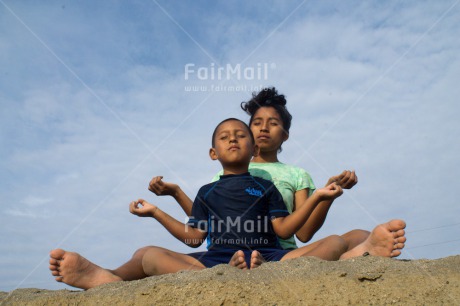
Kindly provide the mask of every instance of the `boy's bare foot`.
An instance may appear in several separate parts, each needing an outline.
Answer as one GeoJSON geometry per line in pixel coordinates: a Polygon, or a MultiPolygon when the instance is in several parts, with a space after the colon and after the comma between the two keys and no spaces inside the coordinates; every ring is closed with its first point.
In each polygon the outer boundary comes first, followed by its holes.
{"type": "Polygon", "coordinates": [[[406,240],[404,228],[405,228],[406,224],[403,220],[391,220],[389,222],[379,225],[374,229],[366,240],[351,250],[343,254],[339,259],[344,259],[361,256],[366,252],[373,256],[394,257],[399,256],[406,240]]]}
{"type": "Polygon", "coordinates": [[[50,269],[52,274],[58,282],[63,282],[71,286],[83,289],[89,289],[110,282],[122,281],[121,278],[98,266],[76,253],[71,252],[67,252],[61,249],[55,249],[50,252],[50,269]]]}
{"type": "Polygon", "coordinates": [[[248,268],[246,263],[245,256],[244,252],[240,250],[236,251],[230,260],[229,265],[240,269],[244,270],[248,268]]]}
{"type": "Polygon", "coordinates": [[[251,254],[250,270],[258,267],[265,262],[265,260],[262,255],[258,251],[254,250],[251,254]]]}
{"type": "MultiPolygon", "coordinates": [[[[230,260],[229,265],[243,270],[249,269],[248,268],[245,258],[245,255],[243,251],[240,250],[236,252],[235,253],[230,260]]],[[[266,261],[264,259],[260,252],[255,250],[251,253],[250,269],[253,269],[258,267],[263,263],[266,261]]]]}

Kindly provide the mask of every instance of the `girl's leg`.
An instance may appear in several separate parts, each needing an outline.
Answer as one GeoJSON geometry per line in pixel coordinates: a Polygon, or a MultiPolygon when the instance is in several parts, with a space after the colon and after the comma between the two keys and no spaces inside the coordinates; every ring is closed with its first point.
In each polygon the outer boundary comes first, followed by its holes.
{"type": "Polygon", "coordinates": [[[307,256],[311,256],[326,260],[338,260],[343,253],[347,251],[347,244],[341,236],[336,235],[332,235],[325,238],[303,247],[294,250],[285,255],[281,260],[282,261],[289,259],[307,256]]]}
{"type": "Polygon", "coordinates": [[[347,245],[347,251],[348,251],[354,248],[365,241],[369,236],[371,232],[364,230],[357,229],[346,233],[340,236],[345,240],[345,241],[347,245]]]}
{"type": "Polygon", "coordinates": [[[142,260],[143,271],[147,276],[158,275],[173,273],[183,270],[201,270],[206,268],[201,262],[194,258],[190,256],[183,254],[175,252],[162,248],[157,247],[155,248],[149,248],[144,254],[142,260]]]}
{"type": "Polygon", "coordinates": [[[403,220],[395,219],[377,226],[372,231],[366,240],[356,246],[342,255],[339,259],[346,259],[354,257],[361,256],[366,252],[373,256],[394,257],[399,256],[405,245],[406,240],[404,228],[406,227],[406,223],[403,220]]]}

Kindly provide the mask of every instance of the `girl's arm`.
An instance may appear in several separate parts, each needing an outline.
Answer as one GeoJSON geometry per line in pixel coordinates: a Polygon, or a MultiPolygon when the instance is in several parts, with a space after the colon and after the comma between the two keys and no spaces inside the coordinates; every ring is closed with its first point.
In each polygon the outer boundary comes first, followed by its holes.
{"type": "Polygon", "coordinates": [[[345,170],[340,174],[335,176],[330,177],[328,181],[326,185],[326,186],[334,182],[336,183],[344,189],[350,189],[355,185],[358,183],[358,178],[354,170],[353,171],[345,170]]]}
{"type": "Polygon", "coordinates": [[[158,196],[169,195],[173,197],[182,208],[187,215],[190,217],[193,204],[193,202],[183,191],[177,184],[169,183],[162,181],[163,177],[161,176],[156,176],[150,181],[148,189],[154,193],[158,196]]]}
{"type": "MultiPolygon", "coordinates": [[[[324,200],[319,203],[313,210],[310,216],[297,232],[295,233],[297,238],[302,242],[308,242],[319,229],[321,228],[325,221],[328,212],[330,208],[333,201],[329,200],[324,200]]],[[[308,189],[304,189],[296,192],[294,196],[294,211],[298,210],[301,206],[305,204],[308,197],[308,189]]]]}
{"type": "MultiPolygon", "coordinates": [[[[321,228],[324,223],[329,210],[334,200],[324,200],[319,203],[314,209],[311,215],[300,229],[296,233],[296,237],[301,241],[305,243],[309,241],[317,231],[321,228]]],[[[350,171],[344,170],[341,174],[331,177],[326,185],[327,186],[335,182],[339,186],[344,189],[350,189],[359,181],[354,171],[350,171]]],[[[296,192],[294,200],[294,210],[298,210],[301,205],[303,205],[308,197],[308,189],[304,189],[296,192]]]]}
{"type": "Polygon", "coordinates": [[[153,205],[142,199],[140,199],[130,203],[130,212],[135,215],[142,217],[151,217],[156,219],[160,223],[176,238],[189,246],[194,247],[199,247],[203,242],[207,234],[207,233],[198,229],[192,227],[177,220],[161,210],[157,206],[153,205]]]}
{"type": "Polygon", "coordinates": [[[341,187],[334,183],[324,188],[318,189],[312,196],[307,198],[304,203],[291,214],[288,216],[281,218],[277,218],[272,221],[273,228],[275,232],[279,237],[283,239],[287,239],[295,233],[302,227],[312,214],[315,209],[322,201],[329,200],[331,201],[341,195],[343,192],[341,187]]]}

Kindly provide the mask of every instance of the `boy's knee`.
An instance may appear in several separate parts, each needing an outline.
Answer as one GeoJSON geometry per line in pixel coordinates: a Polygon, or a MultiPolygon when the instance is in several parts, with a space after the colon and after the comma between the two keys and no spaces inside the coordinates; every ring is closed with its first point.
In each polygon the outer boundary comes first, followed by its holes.
{"type": "Polygon", "coordinates": [[[158,248],[157,247],[151,246],[148,246],[141,248],[135,251],[132,257],[142,259],[147,251],[154,249],[158,248]]]}
{"type": "Polygon", "coordinates": [[[161,260],[162,255],[164,255],[164,251],[158,248],[152,247],[148,248],[147,249],[143,254],[142,259],[142,266],[143,270],[146,275],[150,276],[158,274],[158,266],[157,266],[161,260]]]}

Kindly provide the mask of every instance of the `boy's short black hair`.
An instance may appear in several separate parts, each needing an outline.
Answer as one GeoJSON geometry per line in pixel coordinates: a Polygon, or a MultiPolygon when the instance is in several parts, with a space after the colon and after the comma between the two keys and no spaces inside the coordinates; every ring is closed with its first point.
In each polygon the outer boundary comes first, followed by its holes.
{"type": "Polygon", "coordinates": [[[212,146],[214,149],[215,145],[215,138],[217,130],[223,123],[230,121],[237,121],[243,124],[249,133],[250,136],[253,144],[255,144],[255,139],[253,134],[251,130],[247,124],[241,120],[236,118],[227,118],[219,123],[214,130],[212,136],[212,146]]]}

